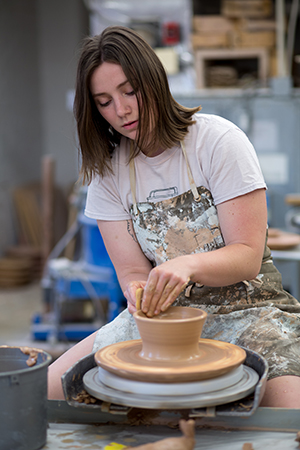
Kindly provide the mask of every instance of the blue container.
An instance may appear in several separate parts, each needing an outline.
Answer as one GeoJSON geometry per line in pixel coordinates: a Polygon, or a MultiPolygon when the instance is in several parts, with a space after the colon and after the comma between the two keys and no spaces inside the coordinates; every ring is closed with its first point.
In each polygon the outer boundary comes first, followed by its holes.
{"type": "MultiPolygon", "coordinates": [[[[114,267],[107,252],[100,232],[96,220],[88,218],[82,213],[78,216],[78,220],[81,225],[81,237],[82,241],[81,260],[83,269],[89,274],[89,280],[93,285],[95,291],[99,297],[103,296],[109,299],[109,303],[108,320],[110,321],[114,319],[126,305],[126,301],[118,281],[114,267]]],[[[58,280],[56,289],[64,292],[68,292],[69,297],[87,294],[84,286],[81,281],[71,280],[67,281],[69,285],[68,289],[65,280],[58,280]]]]}
{"type": "Polygon", "coordinates": [[[78,219],[80,224],[82,225],[81,231],[82,243],[82,258],[87,264],[92,265],[108,267],[113,267],[112,263],[106,249],[96,221],[97,220],[88,218],[84,214],[80,214],[78,219]]]}

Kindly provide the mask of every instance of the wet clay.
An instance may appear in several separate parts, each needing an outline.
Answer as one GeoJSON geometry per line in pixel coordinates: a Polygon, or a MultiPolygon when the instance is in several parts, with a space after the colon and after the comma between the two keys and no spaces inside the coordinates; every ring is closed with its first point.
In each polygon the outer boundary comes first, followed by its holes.
{"type": "Polygon", "coordinates": [[[213,378],[225,374],[237,367],[244,362],[246,355],[245,351],[239,347],[225,342],[217,341],[206,339],[201,339],[198,344],[201,356],[190,361],[178,361],[148,360],[140,357],[140,353],[142,349],[142,344],[141,340],[134,340],[121,342],[107,346],[95,353],[96,364],[106,370],[119,376],[133,380],[153,382],[182,382],[203,380],[213,378]]]}
{"type": "Polygon", "coordinates": [[[185,307],[171,307],[166,312],[152,318],[146,317],[141,311],[137,311],[134,316],[142,339],[119,342],[100,349],[95,355],[97,365],[108,371],[122,377],[134,380],[153,382],[183,382],[208,379],[225,374],[242,364],[246,357],[246,352],[239,347],[225,342],[207,339],[200,339],[201,332],[206,318],[206,313],[200,309],[185,307]]]}
{"type": "Polygon", "coordinates": [[[36,364],[38,357],[39,351],[35,349],[27,347],[20,347],[20,349],[24,354],[29,355],[28,359],[26,360],[26,364],[30,367],[34,366],[36,364]]]}
{"type": "Polygon", "coordinates": [[[78,393],[75,397],[72,397],[72,400],[76,401],[80,403],[91,404],[93,404],[97,402],[97,399],[92,396],[89,394],[83,389],[83,390],[78,393]]]}
{"type": "Polygon", "coordinates": [[[152,361],[160,360],[165,361],[175,361],[185,363],[201,357],[201,353],[199,347],[198,342],[200,338],[203,326],[207,316],[207,313],[200,309],[185,307],[171,307],[165,312],[163,312],[156,316],[149,318],[141,311],[136,311],[133,315],[139,331],[142,341],[142,349],[139,357],[152,361]]]}

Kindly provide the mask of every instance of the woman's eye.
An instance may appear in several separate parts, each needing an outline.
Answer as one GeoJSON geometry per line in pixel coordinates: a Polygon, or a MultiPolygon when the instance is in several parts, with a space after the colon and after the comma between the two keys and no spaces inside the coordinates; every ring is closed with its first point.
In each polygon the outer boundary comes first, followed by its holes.
{"type": "Polygon", "coordinates": [[[131,96],[135,95],[135,93],[132,89],[132,91],[126,93],[126,95],[131,96]]]}
{"type": "Polygon", "coordinates": [[[105,107],[109,105],[110,101],[106,101],[108,102],[102,103],[98,102],[98,105],[101,107],[105,107]]]}

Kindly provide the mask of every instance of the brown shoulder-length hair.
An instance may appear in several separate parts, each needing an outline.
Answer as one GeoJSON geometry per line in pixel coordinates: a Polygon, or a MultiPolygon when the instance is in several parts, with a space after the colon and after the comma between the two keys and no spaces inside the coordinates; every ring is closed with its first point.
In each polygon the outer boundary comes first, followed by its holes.
{"type": "Polygon", "coordinates": [[[110,26],[99,35],[85,39],[78,65],[77,73],[74,109],[81,155],[81,169],[80,174],[85,182],[89,183],[95,174],[103,176],[106,170],[111,171],[110,158],[121,137],[100,114],[91,95],[90,86],[91,77],[94,71],[104,62],[119,64],[137,96],[139,111],[139,125],[137,137],[131,158],[136,156],[142,150],[150,150],[158,147],[169,148],[184,138],[188,130],[188,126],[193,123],[192,115],[202,108],[186,108],[176,102],[170,92],[168,81],[163,65],[153,50],[139,34],[128,28],[120,26],[110,26]],[[154,132],[149,135],[149,123],[154,132]]]}

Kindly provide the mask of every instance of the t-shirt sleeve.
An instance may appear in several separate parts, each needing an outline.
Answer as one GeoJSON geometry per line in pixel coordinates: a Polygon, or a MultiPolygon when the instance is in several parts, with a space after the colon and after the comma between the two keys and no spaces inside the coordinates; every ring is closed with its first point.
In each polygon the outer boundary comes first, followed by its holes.
{"type": "Polygon", "coordinates": [[[263,176],[255,150],[253,146],[243,131],[235,127],[228,130],[216,143],[211,155],[211,159],[209,165],[209,186],[214,198],[215,204],[219,204],[223,202],[248,193],[257,189],[266,188],[266,184],[263,176]]]}
{"type": "Polygon", "coordinates": [[[116,221],[121,220],[127,220],[131,218],[130,213],[124,209],[117,187],[111,175],[106,175],[103,179],[98,176],[95,176],[88,187],[86,204],[84,213],[87,217],[98,220],[116,221]]]}

